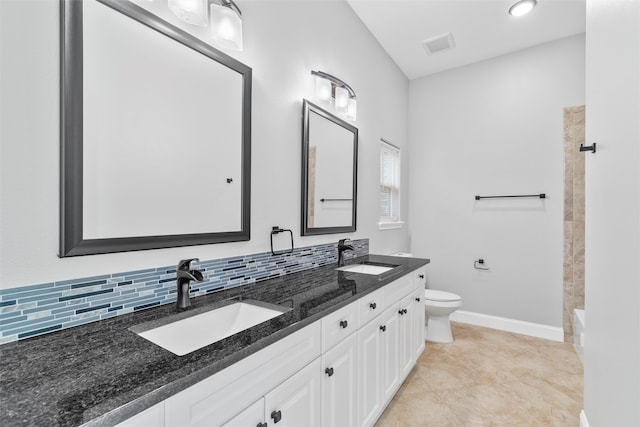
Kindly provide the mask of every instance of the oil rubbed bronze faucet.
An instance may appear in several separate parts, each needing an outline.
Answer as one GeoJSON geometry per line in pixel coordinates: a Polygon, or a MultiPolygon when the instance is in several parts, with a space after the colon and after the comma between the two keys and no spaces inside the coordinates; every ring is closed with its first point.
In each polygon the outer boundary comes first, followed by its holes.
{"type": "Polygon", "coordinates": [[[176,271],[177,293],[177,309],[184,309],[190,306],[189,288],[191,280],[200,282],[204,280],[203,276],[201,271],[193,269],[192,271],[189,264],[193,261],[199,262],[198,258],[181,260],[178,264],[176,271]]]}
{"type": "Polygon", "coordinates": [[[350,239],[340,239],[338,243],[338,267],[340,267],[344,266],[344,252],[348,250],[354,250],[354,246],[345,244],[345,242],[350,239]]]}

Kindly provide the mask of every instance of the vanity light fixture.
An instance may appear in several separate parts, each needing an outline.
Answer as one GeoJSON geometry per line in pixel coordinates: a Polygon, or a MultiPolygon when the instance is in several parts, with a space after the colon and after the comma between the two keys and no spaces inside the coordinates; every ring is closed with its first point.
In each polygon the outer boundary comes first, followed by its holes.
{"type": "Polygon", "coordinates": [[[509,10],[509,14],[516,17],[522,16],[530,12],[537,4],[537,0],[520,0],[511,6],[509,10]]]}
{"type": "Polygon", "coordinates": [[[226,49],[239,51],[243,51],[242,23],[241,12],[239,8],[233,0],[168,0],[168,7],[179,19],[190,24],[203,27],[210,26],[213,40],[221,47],[226,49]]]}
{"type": "Polygon", "coordinates": [[[315,87],[316,93],[316,98],[321,101],[330,102],[332,97],[335,110],[349,120],[355,121],[357,112],[357,102],[355,93],[351,87],[343,81],[325,72],[312,70],[310,73],[316,77],[315,87]]]}

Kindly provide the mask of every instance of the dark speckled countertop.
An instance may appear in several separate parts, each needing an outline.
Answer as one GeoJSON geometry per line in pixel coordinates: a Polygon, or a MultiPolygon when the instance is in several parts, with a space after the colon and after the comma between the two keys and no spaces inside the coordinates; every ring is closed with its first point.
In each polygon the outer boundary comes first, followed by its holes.
{"type": "Polygon", "coordinates": [[[398,264],[396,268],[379,276],[336,271],[333,265],[321,267],[254,284],[234,288],[192,299],[192,311],[207,306],[213,307],[230,298],[251,299],[293,308],[286,313],[213,344],[183,356],[177,356],[130,331],[130,327],[176,315],[175,305],[171,304],[92,323],[29,339],[0,346],[0,424],[4,426],[41,426],[114,425],[159,402],[371,292],[428,263],[426,259],[370,255],[354,259],[351,263],[368,261],[398,264]]]}

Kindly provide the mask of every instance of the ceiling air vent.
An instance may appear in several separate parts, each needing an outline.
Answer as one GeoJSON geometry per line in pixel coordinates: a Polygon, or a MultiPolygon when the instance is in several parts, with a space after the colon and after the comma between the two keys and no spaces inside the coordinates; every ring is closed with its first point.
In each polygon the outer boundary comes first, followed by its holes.
{"type": "Polygon", "coordinates": [[[422,41],[423,46],[428,55],[430,55],[448,50],[455,48],[455,42],[453,36],[451,32],[444,34],[427,39],[422,41]]]}

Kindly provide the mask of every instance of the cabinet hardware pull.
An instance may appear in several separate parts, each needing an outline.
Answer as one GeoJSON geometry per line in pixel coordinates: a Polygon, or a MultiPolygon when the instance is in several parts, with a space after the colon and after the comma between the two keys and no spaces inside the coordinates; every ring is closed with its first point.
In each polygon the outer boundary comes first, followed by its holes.
{"type": "Polygon", "coordinates": [[[402,315],[404,314],[404,310],[400,309],[402,310],[398,310],[398,312],[401,316],[402,315]]]}
{"type": "Polygon", "coordinates": [[[267,423],[261,423],[263,422],[259,423],[258,423],[256,427],[268,427],[267,423]]]}
{"type": "Polygon", "coordinates": [[[346,320],[342,320],[341,322],[340,320],[339,326],[343,328],[347,328],[348,324],[348,321],[346,320]]]}
{"type": "Polygon", "coordinates": [[[418,277],[421,279],[424,279],[425,278],[424,274],[420,274],[418,277]]]}
{"type": "Polygon", "coordinates": [[[326,367],[325,372],[330,378],[334,373],[334,369],[332,366],[331,368],[327,368],[326,367]]]}
{"type": "Polygon", "coordinates": [[[271,417],[274,421],[274,423],[278,423],[281,420],[282,416],[281,412],[279,409],[278,411],[274,411],[271,413],[271,417]]]}
{"type": "Polygon", "coordinates": [[[418,303],[419,301],[420,303],[421,299],[420,297],[416,297],[415,299],[418,303]]]}
{"type": "Polygon", "coordinates": [[[386,330],[386,325],[381,325],[379,329],[383,332],[387,331],[386,330]]]}
{"type": "Polygon", "coordinates": [[[404,315],[405,313],[406,315],[408,311],[405,307],[403,310],[404,315]]]}
{"type": "Polygon", "coordinates": [[[370,303],[369,306],[372,310],[375,310],[377,306],[375,302],[374,303],[370,303]]]}

